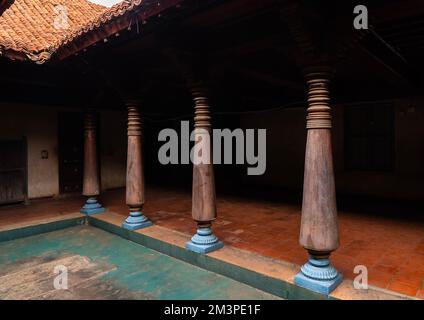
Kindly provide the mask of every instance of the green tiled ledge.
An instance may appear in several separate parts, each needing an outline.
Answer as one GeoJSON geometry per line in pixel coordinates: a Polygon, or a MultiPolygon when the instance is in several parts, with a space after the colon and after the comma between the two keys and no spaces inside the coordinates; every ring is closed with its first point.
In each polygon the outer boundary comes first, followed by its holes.
{"type": "Polygon", "coordinates": [[[0,242],[8,241],[26,237],[44,233],[58,230],[63,229],[74,226],[83,224],[87,221],[85,217],[75,217],[73,218],[61,220],[52,221],[28,226],[20,227],[13,229],[0,231],[0,242]]]}
{"type": "Polygon", "coordinates": [[[124,229],[118,226],[96,218],[94,215],[87,218],[90,225],[97,227],[139,244],[160,252],[199,267],[225,276],[285,299],[296,300],[335,300],[335,298],[316,293],[279,279],[273,278],[257,272],[232,264],[225,262],[207,255],[203,255],[189,251],[181,247],[135,232],[124,229]]]}
{"type": "MultiPolygon", "coordinates": [[[[93,226],[104,230],[136,243],[199,267],[209,271],[214,272],[282,298],[293,300],[304,299],[323,300],[337,300],[337,298],[316,293],[295,285],[291,282],[269,276],[219,259],[209,255],[203,255],[195,253],[177,245],[160,240],[148,235],[124,229],[117,225],[113,224],[92,216],[87,217],[82,215],[78,216],[63,217],[59,220],[34,222],[34,225],[26,225],[19,227],[10,226],[10,229],[0,230],[0,242],[8,241],[54,231],[84,224],[89,224],[93,226]]],[[[383,298],[392,297],[394,293],[383,293],[383,298]]],[[[411,297],[402,296],[400,299],[410,299],[411,297]]],[[[394,296],[399,299],[397,295],[394,296]]]]}
{"type": "Polygon", "coordinates": [[[96,218],[95,216],[89,216],[87,217],[78,217],[54,221],[8,230],[0,231],[0,242],[8,241],[39,234],[54,231],[88,223],[93,226],[104,230],[149,248],[191,264],[212,272],[220,274],[282,298],[294,300],[304,299],[322,300],[334,298],[312,292],[288,282],[265,275],[206,255],[199,254],[178,246],[159,240],[143,234],[127,230],[118,226],[96,218]]]}

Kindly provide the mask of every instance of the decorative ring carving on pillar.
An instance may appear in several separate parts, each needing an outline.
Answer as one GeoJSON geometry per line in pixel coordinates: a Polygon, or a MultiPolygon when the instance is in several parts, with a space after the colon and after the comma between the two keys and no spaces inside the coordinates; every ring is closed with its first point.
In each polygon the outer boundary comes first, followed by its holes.
{"type": "Polygon", "coordinates": [[[329,92],[329,84],[331,76],[331,72],[323,70],[323,71],[306,72],[306,78],[308,85],[307,129],[332,129],[332,121],[329,92]]]}
{"type": "Polygon", "coordinates": [[[84,119],[84,129],[86,135],[89,131],[93,132],[97,131],[96,130],[95,116],[93,112],[90,111],[86,113],[84,119]]]}
{"type": "Polygon", "coordinates": [[[192,87],[191,91],[195,104],[195,105],[194,128],[202,128],[208,130],[211,128],[211,120],[209,102],[207,96],[206,90],[202,86],[201,84],[197,84],[192,87]]]}
{"type": "Polygon", "coordinates": [[[139,110],[137,106],[133,105],[129,105],[127,106],[128,112],[128,136],[141,136],[142,126],[142,122],[139,110]]]}

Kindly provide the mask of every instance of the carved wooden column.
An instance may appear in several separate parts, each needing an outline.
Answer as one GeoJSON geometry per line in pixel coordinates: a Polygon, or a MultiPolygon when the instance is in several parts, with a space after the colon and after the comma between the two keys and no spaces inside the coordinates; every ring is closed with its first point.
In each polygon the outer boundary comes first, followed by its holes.
{"type": "Polygon", "coordinates": [[[80,211],[82,213],[90,215],[103,212],[106,210],[97,202],[97,197],[100,193],[100,187],[97,152],[97,137],[96,118],[94,112],[90,111],[85,114],[84,123],[84,165],[83,188],[83,195],[89,197],[86,203],[80,211]]]}
{"type": "Polygon", "coordinates": [[[307,134],[302,212],[300,236],[300,244],[309,252],[309,261],[301,267],[301,271],[295,278],[295,282],[299,285],[321,293],[328,294],[342,282],[342,276],[331,264],[329,259],[331,252],[337,249],[339,242],[335,187],[333,168],[331,132],[332,120],[328,85],[331,77],[331,70],[327,68],[311,68],[304,71],[308,85],[307,134]]]}
{"type": "Polygon", "coordinates": [[[203,161],[196,161],[196,154],[194,154],[192,196],[192,217],[197,223],[198,227],[197,232],[186,245],[187,249],[204,254],[222,248],[224,244],[212,233],[212,221],[216,219],[216,201],[214,175],[212,159],[211,134],[211,123],[210,108],[205,88],[200,84],[191,85],[191,90],[195,105],[194,130],[195,143],[209,141],[203,145],[203,149],[209,151],[209,156],[202,155],[202,159],[209,158],[209,163],[203,163],[203,161]]]}
{"type": "Polygon", "coordinates": [[[142,147],[142,123],[137,102],[133,101],[128,101],[126,104],[128,112],[128,141],[127,164],[126,189],[126,203],[129,208],[130,214],[123,224],[123,228],[130,230],[135,230],[150,226],[153,224],[151,222],[142,212],[145,200],[145,194],[142,147]]]}

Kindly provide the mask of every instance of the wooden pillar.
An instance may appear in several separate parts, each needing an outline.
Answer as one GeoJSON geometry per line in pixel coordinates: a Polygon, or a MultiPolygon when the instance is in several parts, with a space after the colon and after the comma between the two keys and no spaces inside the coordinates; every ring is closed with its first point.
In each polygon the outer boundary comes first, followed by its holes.
{"type": "Polygon", "coordinates": [[[85,113],[84,122],[84,165],[83,188],[83,195],[89,198],[80,212],[88,215],[105,212],[105,209],[97,202],[97,197],[100,193],[100,183],[98,167],[97,148],[97,138],[96,117],[94,112],[90,111],[85,113]]]}
{"type": "Polygon", "coordinates": [[[331,252],[337,249],[339,245],[339,241],[335,187],[333,167],[331,132],[332,122],[329,92],[329,84],[331,76],[331,70],[324,67],[305,69],[305,74],[308,85],[307,135],[302,212],[300,236],[300,244],[309,252],[309,261],[301,267],[301,271],[295,278],[295,282],[299,285],[321,293],[328,294],[342,282],[342,276],[331,264],[329,259],[331,252]]]}
{"type": "Polygon", "coordinates": [[[151,222],[142,212],[145,200],[144,172],[143,167],[142,140],[142,122],[137,102],[133,101],[128,101],[126,104],[128,112],[128,131],[127,129],[128,139],[127,166],[126,187],[126,203],[129,208],[130,214],[123,224],[123,228],[130,230],[135,230],[150,226],[153,224],[151,222]]]}
{"type": "Polygon", "coordinates": [[[202,143],[202,152],[207,150],[209,156],[202,155],[202,159],[207,161],[199,161],[194,153],[192,196],[192,216],[198,226],[197,232],[186,245],[187,249],[204,254],[222,248],[224,244],[212,233],[212,222],[217,218],[216,207],[215,184],[214,178],[213,161],[211,142],[211,123],[210,108],[206,88],[201,84],[198,83],[190,86],[195,106],[194,129],[194,137],[195,143],[202,143]]]}

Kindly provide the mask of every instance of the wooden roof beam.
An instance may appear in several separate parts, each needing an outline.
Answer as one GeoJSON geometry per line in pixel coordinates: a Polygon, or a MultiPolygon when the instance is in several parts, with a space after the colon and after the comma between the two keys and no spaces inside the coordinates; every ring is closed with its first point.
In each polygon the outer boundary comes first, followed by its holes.
{"type": "Polygon", "coordinates": [[[392,46],[381,37],[374,29],[370,28],[366,34],[359,42],[360,47],[376,61],[398,77],[412,85],[417,85],[419,81],[419,75],[410,65],[406,58],[392,46]]]}
{"type": "Polygon", "coordinates": [[[254,78],[254,79],[265,82],[277,87],[281,87],[293,89],[299,91],[304,91],[304,84],[300,82],[293,81],[281,78],[270,73],[263,72],[256,70],[248,68],[239,68],[235,71],[248,77],[254,78]]]}

